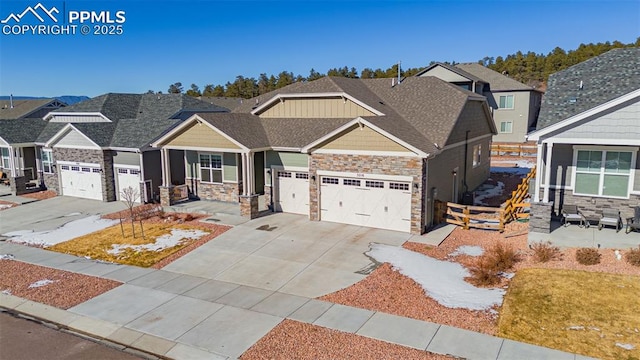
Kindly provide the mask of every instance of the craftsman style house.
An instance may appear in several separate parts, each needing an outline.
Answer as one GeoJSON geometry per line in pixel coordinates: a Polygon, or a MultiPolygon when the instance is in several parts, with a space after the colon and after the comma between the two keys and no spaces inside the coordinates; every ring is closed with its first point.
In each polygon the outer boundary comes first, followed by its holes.
{"type": "Polygon", "coordinates": [[[473,63],[459,64],[452,66],[446,64],[436,63],[421,71],[415,76],[434,76],[468,90],[485,96],[491,109],[498,133],[493,138],[493,142],[524,142],[526,133],[535,126],[540,107],[542,92],[479,64],[473,63]]]}
{"type": "Polygon", "coordinates": [[[19,187],[30,181],[38,178],[36,159],[37,155],[35,140],[46,124],[42,119],[43,116],[52,111],[66,106],[66,104],[56,99],[11,99],[9,100],[0,100],[0,172],[9,180],[14,191],[16,187],[15,179],[20,178],[19,187]]]}
{"type": "Polygon", "coordinates": [[[528,135],[528,139],[537,142],[538,149],[537,166],[539,175],[536,179],[532,213],[541,220],[539,224],[532,224],[534,231],[548,232],[550,216],[558,215],[564,204],[578,205],[586,216],[598,214],[604,208],[613,208],[621,211],[623,218],[633,216],[633,207],[640,205],[640,163],[638,159],[640,144],[640,49],[636,48],[616,49],[551,75],[538,122],[538,129],[528,135]]]}
{"type": "Polygon", "coordinates": [[[162,149],[162,173],[161,202],[168,205],[188,196],[204,199],[239,203],[242,215],[254,217],[267,210],[305,214],[312,220],[330,221],[420,234],[432,224],[434,200],[459,201],[464,192],[472,191],[489,177],[489,151],[491,138],[496,132],[485,97],[433,77],[410,77],[397,84],[389,79],[354,79],[327,77],[314,81],[296,83],[244,102],[230,113],[197,113],[153,142],[152,146],[162,149]],[[175,178],[175,168],[183,168],[185,175],[175,178]],[[178,150],[183,156],[172,156],[178,150]]]}

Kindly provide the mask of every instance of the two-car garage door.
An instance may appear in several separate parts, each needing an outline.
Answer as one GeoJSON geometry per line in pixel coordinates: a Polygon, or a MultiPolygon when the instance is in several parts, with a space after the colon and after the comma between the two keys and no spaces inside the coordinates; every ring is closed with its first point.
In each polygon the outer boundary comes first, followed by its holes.
{"type": "MultiPolygon", "coordinates": [[[[411,182],[404,178],[396,178],[387,176],[383,179],[368,174],[359,179],[351,174],[336,173],[329,176],[322,175],[319,180],[320,190],[320,220],[407,232],[411,230],[411,182]]],[[[309,215],[309,175],[307,171],[276,170],[274,178],[274,203],[276,211],[309,215]]]]}
{"type": "Polygon", "coordinates": [[[352,178],[333,176],[320,176],[320,198],[321,220],[400,231],[409,232],[411,227],[411,183],[407,182],[376,179],[352,178]]]}
{"type": "Polygon", "coordinates": [[[60,164],[60,172],[62,188],[62,194],[66,196],[71,196],[99,200],[103,200],[102,195],[101,168],[99,164],[60,164]]]}

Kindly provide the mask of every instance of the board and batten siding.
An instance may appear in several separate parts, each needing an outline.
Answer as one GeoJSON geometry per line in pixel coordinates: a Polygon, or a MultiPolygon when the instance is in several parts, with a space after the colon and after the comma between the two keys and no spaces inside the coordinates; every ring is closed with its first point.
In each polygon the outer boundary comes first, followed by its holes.
{"type": "MultiPolygon", "coordinates": [[[[270,150],[266,152],[265,168],[265,172],[273,166],[282,167],[287,167],[308,168],[309,164],[309,158],[308,154],[301,153],[287,152],[279,152],[270,150]]],[[[265,176],[265,185],[271,185],[271,177],[267,173],[265,176]]]]}
{"type": "Polygon", "coordinates": [[[411,152],[410,150],[366,126],[360,127],[359,125],[355,125],[342,133],[330,139],[319,148],[325,150],[342,150],[365,151],[377,151],[400,152],[411,152]]]}
{"type": "Polygon", "coordinates": [[[636,140],[640,138],[640,101],[636,100],[636,102],[616,109],[608,113],[597,118],[576,126],[558,135],[563,138],[598,139],[617,139],[615,140],[625,139],[636,140]]]}
{"type": "Polygon", "coordinates": [[[337,98],[335,99],[286,99],[273,105],[258,116],[265,118],[289,118],[293,117],[298,118],[355,118],[359,116],[374,116],[374,113],[348,99],[337,98]]]}
{"type": "Polygon", "coordinates": [[[238,146],[211,128],[203,124],[194,124],[173,137],[165,146],[176,146],[210,148],[235,149],[239,149],[238,146]]]}
{"type": "Polygon", "coordinates": [[[69,130],[63,137],[58,140],[54,146],[67,147],[87,147],[96,148],[96,145],[87,139],[86,137],[75,130],[69,130]]]}

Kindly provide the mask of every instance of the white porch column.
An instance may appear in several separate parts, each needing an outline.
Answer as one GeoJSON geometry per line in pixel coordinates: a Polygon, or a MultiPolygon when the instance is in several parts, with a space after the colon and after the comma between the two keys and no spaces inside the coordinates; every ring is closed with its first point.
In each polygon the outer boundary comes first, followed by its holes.
{"type": "Polygon", "coordinates": [[[166,167],[167,171],[166,173],[167,181],[167,185],[165,186],[170,186],[172,185],[171,181],[171,170],[170,153],[170,149],[166,149],[166,153],[165,157],[166,161],[166,167]]]}
{"type": "Polygon", "coordinates": [[[242,195],[246,196],[248,193],[247,194],[248,187],[248,183],[247,178],[248,178],[247,174],[248,170],[247,161],[247,154],[245,153],[241,153],[242,171],[242,176],[243,188],[242,195]]]}
{"type": "Polygon", "coordinates": [[[168,186],[167,178],[166,173],[167,175],[167,155],[166,150],[165,148],[161,148],[161,164],[162,182],[162,186],[168,186]]]}
{"type": "Polygon", "coordinates": [[[250,184],[249,190],[250,188],[250,193],[247,195],[251,195],[255,194],[255,170],[254,153],[250,151],[249,156],[250,180],[249,179],[251,186],[250,184]]]}
{"type": "Polygon", "coordinates": [[[543,143],[538,143],[537,146],[536,170],[535,185],[534,202],[540,202],[540,190],[541,180],[543,172],[543,167],[542,159],[544,148],[543,143]]]}
{"type": "Polygon", "coordinates": [[[9,149],[9,164],[11,172],[11,177],[15,177],[18,176],[16,166],[16,162],[14,154],[14,148],[10,146],[9,149]]]}
{"type": "Polygon", "coordinates": [[[551,167],[551,163],[553,144],[552,142],[548,142],[546,148],[547,148],[545,166],[545,182],[544,197],[543,201],[544,203],[548,203],[549,202],[550,180],[552,168],[551,167]]]}

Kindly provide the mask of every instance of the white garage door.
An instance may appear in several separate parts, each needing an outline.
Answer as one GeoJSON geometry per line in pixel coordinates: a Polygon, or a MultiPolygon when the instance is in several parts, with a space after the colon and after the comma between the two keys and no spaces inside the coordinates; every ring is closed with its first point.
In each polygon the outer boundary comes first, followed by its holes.
{"type": "Polygon", "coordinates": [[[140,171],[139,167],[135,168],[123,168],[119,167],[116,168],[117,180],[117,196],[118,200],[122,200],[122,194],[123,190],[129,187],[133,188],[136,192],[137,197],[135,202],[140,202],[141,197],[140,190],[140,171]]]}
{"type": "Polygon", "coordinates": [[[320,180],[321,190],[320,202],[321,214],[321,220],[406,232],[410,232],[411,226],[411,182],[370,179],[359,179],[328,176],[322,176],[320,180]]]}
{"type": "Polygon", "coordinates": [[[297,171],[277,170],[275,178],[274,197],[275,211],[308,215],[309,213],[309,175],[307,171],[297,171]]]}
{"type": "Polygon", "coordinates": [[[102,200],[101,169],[99,164],[70,165],[66,164],[60,165],[61,172],[62,194],[66,196],[71,196],[91,199],[102,200]]]}

